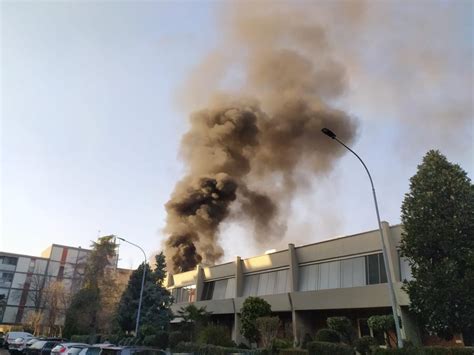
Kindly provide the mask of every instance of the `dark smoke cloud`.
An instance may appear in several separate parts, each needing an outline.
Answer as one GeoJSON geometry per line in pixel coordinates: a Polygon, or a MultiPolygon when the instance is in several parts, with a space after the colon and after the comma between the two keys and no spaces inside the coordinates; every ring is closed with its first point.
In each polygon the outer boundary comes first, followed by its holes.
{"type": "Polygon", "coordinates": [[[223,40],[219,48],[208,55],[189,78],[180,97],[185,106],[193,109],[207,103],[207,108],[191,114],[189,130],[182,139],[182,155],[187,167],[187,174],[177,185],[166,207],[168,214],[165,232],[169,237],[165,244],[170,272],[188,271],[201,262],[212,264],[222,257],[223,251],[219,244],[219,226],[225,220],[231,218],[245,219],[254,225],[254,238],[259,241],[282,237],[286,229],[285,211],[296,193],[305,187],[300,171],[313,175],[326,173],[342,153],[340,148],[320,133],[325,125],[337,131],[341,138],[350,143],[356,136],[356,123],[346,113],[331,107],[331,101],[340,97],[346,89],[346,74],[344,68],[332,55],[323,28],[305,17],[290,17],[286,10],[295,11],[285,5],[271,10],[267,7],[257,6],[250,11],[248,6],[235,3],[231,8],[223,7],[223,40]],[[243,80],[231,79],[234,70],[243,75],[243,80]]]}

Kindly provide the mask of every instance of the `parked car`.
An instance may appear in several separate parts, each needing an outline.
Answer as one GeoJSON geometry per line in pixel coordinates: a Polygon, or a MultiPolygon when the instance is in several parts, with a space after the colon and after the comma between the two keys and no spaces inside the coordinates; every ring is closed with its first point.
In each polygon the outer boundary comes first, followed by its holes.
{"type": "Polygon", "coordinates": [[[65,341],[62,339],[56,339],[54,340],[48,339],[46,340],[39,340],[34,343],[28,348],[25,350],[25,354],[28,355],[51,355],[51,350],[57,345],[65,341]]]}
{"type": "MultiPolygon", "coordinates": [[[[94,345],[95,346],[89,346],[82,349],[81,350],[78,354],[79,355],[98,355],[100,354],[103,347],[94,345]]],[[[109,346],[108,344],[107,346],[109,346]]]]}
{"type": "Polygon", "coordinates": [[[39,338],[32,338],[26,342],[26,346],[25,350],[29,348],[33,344],[39,340],[41,339],[39,338]]]}
{"type": "Polygon", "coordinates": [[[167,353],[164,351],[159,349],[155,349],[146,347],[140,347],[126,346],[122,347],[118,346],[113,346],[109,347],[104,347],[100,353],[100,355],[164,355],[167,353]]]}
{"type": "Polygon", "coordinates": [[[89,345],[84,343],[61,343],[57,345],[51,350],[51,355],[58,355],[62,354],[66,355],[77,355],[83,348],[88,347],[89,347],[89,345]]]}
{"type": "Polygon", "coordinates": [[[12,353],[17,353],[21,352],[25,349],[27,341],[35,337],[30,333],[24,332],[18,332],[14,331],[16,332],[8,332],[5,337],[4,344],[5,348],[9,350],[11,354],[12,353]]]}
{"type": "Polygon", "coordinates": [[[0,331],[0,347],[3,347],[4,341],[4,335],[5,335],[3,331],[0,331]]]}

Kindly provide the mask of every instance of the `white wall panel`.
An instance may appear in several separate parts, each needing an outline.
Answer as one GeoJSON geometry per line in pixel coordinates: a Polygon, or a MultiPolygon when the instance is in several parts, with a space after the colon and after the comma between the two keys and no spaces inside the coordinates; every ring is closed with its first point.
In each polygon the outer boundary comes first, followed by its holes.
{"type": "Polygon", "coordinates": [[[284,270],[281,270],[277,272],[276,271],[277,281],[276,287],[274,292],[275,294],[279,294],[289,292],[290,288],[290,278],[288,277],[289,271],[288,269],[284,270]]]}
{"type": "Polygon", "coordinates": [[[5,310],[3,317],[3,323],[15,323],[17,311],[18,311],[18,307],[6,307],[5,310]]]}
{"type": "Polygon", "coordinates": [[[26,280],[26,274],[20,273],[15,273],[13,280],[12,287],[19,288],[23,288],[23,286],[26,280]]]}
{"type": "Polygon", "coordinates": [[[11,289],[10,292],[8,300],[8,304],[11,305],[19,305],[21,298],[21,297],[23,290],[21,290],[11,289]]]}
{"type": "Polygon", "coordinates": [[[232,278],[228,279],[226,291],[225,296],[226,299],[233,298],[235,297],[235,278],[232,278]]]}
{"type": "Polygon", "coordinates": [[[27,257],[20,257],[18,261],[16,271],[21,272],[28,272],[28,271],[30,264],[31,258],[27,257]]]}
{"type": "Polygon", "coordinates": [[[51,260],[58,261],[62,260],[61,259],[63,248],[61,247],[55,246],[52,248],[51,255],[51,260]]]}
{"type": "Polygon", "coordinates": [[[47,265],[47,262],[49,261],[45,260],[37,259],[35,264],[34,273],[41,274],[45,274],[47,265]]]}
{"type": "Polygon", "coordinates": [[[213,294],[211,298],[216,300],[219,299],[224,299],[225,297],[227,285],[227,279],[223,280],[221,280],[215,281],[213,294]]]}
{"type": "Polygon", "coordinates": [[[50,261],[48,269],[48,275],[51,276],[57,276],[58,274],[60,263],[55,261],[50,261]]]}
{"type": "Polygon", "coordinates": [[[268,273],[261,273],[263,274],[259,274],[257,295],[259,296],[267,294],[267,285],[269,277],[268,273]]]}
{"type": "Polygon", "coordinates": [[[413,276],[411,270],[411,268],[407,259],[403,257],[400,257],[400,268],[401,278],[402,282],[404,280],[408,281],[413,280],[413,276]]]}
{"type": "Polygon", "coordinates": [[[353,259],[353,287],[361,286],[365,286],[366,284],[366,280],[365,261],[365,257],[359,257],[353,259]]]}
{"type": "Polygon", "coordinates": [[[79,251],[77,249],[73,249],[69,248],[68,250],[67,259],[66,257],[66,262],[71,263],[76,263],[76,262],[78,255],[79,251]]]}
{"type": "Polygon", "coordinates": [[[318,289],[328,289],[329,287],[329,264],[327,263],[321,263],[323,264],[319,264],[319,271],[320,276],[319,281],[319,285],[318,289]]]}

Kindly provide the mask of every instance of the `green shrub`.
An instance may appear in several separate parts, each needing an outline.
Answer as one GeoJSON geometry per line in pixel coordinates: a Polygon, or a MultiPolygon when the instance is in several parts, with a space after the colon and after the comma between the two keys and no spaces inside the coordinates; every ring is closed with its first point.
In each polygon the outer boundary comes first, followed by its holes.
{"type": "Polygon", "coordinates": [[[374,334],[379,332],[384,334],[385,340],[385,344],[390,348],[390,338],[394,344],[397,340],[391,335],[391,331],[395,330],[395,324],[394,319],[392,315],[375,315],[368,318],[367,322],[369,327],[373,330],[374,334]]]}
{"type": "Polygon", "coordinates": [[[187,336],[183,332],[179,331],[174,331],[169,333],[169,345],[171,349],[173,349],[180,343],[189,340],[187,336]]]}
{"type": "Polygon", "coordinates": [[[242,349],[250,349],[250,347],[246,344],[242,342],[237,346],[237,348],[242,349]]]}
{"type": "Polygon", "coordinates": [[[315,341],[308,344],[308,351],[309,355],[353,355],[354,353],[353,349],[349,346],[344,344],[338,344],[327,342],[315,341]]]}
{"type": "Polygon", "coordinates": [[[257,328],[256,319],[260,317],[271,316],[271,307],[269,303],[263,299],[258,297],[247,297],[245,300],[241,309],[241,334],[251,343],[259,341],[260,336],[259,332],[257,328]]]}
{"type": "Polygon", "coordinates": [[[362,355],[366,355],[370,354],[372,348],[378,346],[378,343],[376,339],[372,337],[368,336],[363,336],[363,337],[356,339],[354,343],[355,347],[356,350],[362,355]]]}
{"type": "Polygon", "coordinates": [[[447,347],[434,346],[430,347],[426,347],[416,348],[417,347],[398,349],[385,349],[379,348],[374,351],[373,355],[470,355],[474,354],[474,348],[470,347],[447,347]]]}
{"type": "Polygon", "coordinates": [[[430,347],[424,347],[423,350],[423,354],[426,355],[470,355],[474,354],[474,348],[472,347],[447,347],[434,346],[430,347]]]}
{"type": "Polygon", "coordinates": [[[88,335],[72,335],[70,341],[71,339],[71,342],[83,343],[87,343],[90,344],[89,341],[90,336],[88,335]]]}
{"type": "Polygon", "coordinates": [[[235,345],[232,340],[226,328],[218,325],[210,324],[201,329],[198,334],[197,342],[200,344],[209,344],[221,346],[226,347],[232,347],[235,345]]]}
{"type": "Polygon", "coordinates": [[[328,328],[337,331],[340,335],[343,341],[349,344],[352,344],[354,336],[354,329],[351,322],[349,318],[343,316],[341,317],[329,317],[326,321],[328,328]]]}
{"type": "Polygon", "coordinates": [[[261,350],[249,350],[236,348],[224,347],[209,344],[185,343],[182,342],[178,344],[174,350],[176,352],[184,352],[193,353],[196,355],[216,355],[235,354],[239,354],[258,355],[265,353],[261,350]]]}
{"type": "Polygon", "coordinates": [[[161,349],[165,349],[168,347],[169,337],[168,333],[164,331],[158,331],[156,334],[152,335],[148,335],[144,337],[143,341],[143,345],[153,347],[157,347],[161,349]]]}
{"type": "Polygon", "coordinates": [[[120,340],[122,336],[123,335],[115,334],[111,334],[113,335],[109,335],[105,340],[111,343],[112,344],[117,345],[120,340]]]}
{"type": "Polygon", "coordinates": [[[308,351],[304,349],[298,349],[292,348],[290,349],[284,349],[280,350],[278,354],[281,355],[308,355],[308,351]]]}
{"type": "Polygon", "coordinates": [[[315,337],[315,341],[321,342],[338,343],[341,341],[339,333],[337,331],[330,329],[324,328],[322,329],[321,329],[317,332],[315,337]]]}
{"type": "Polygon", "coordinates": [[[412,348],[404,349],[406,348],[398,349],[391,349],[379,348],[375,348],[373,351],[372,355],[390,355],[388,354],[395,355],[419,355],[424,354],[423,350],[418,348],[412,348]]]}
{"type": "Polygon", "coordinates": [[[283,339],[277,338],[273,340],[271,348],[274,353],[278,353],[279,350],[292,348],[293,346],[293,341],[288,339],[283,339]]]}
{"type": "Polygon", "coordinates": [[[302,341],[302,347],[303,349],[307,349],[307,345],[314,340],[312,336],[308,333],[305,333],[305,334],[302,341]]]}

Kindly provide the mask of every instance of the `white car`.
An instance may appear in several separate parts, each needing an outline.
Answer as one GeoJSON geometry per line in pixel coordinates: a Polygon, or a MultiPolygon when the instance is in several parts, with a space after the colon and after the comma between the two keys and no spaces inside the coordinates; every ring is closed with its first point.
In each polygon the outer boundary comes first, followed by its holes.
{"type": "Polygon", "coordinates": [[[90,345],[83,343],[62,343],[57,345],[51,350],[51,354],[54,355],[75,355],[79,353],[82,349],[90,346],[90,345]]]}
{"type": "Polygon", "coordinates": [[[5,340],[6,348],[12,353],[18,352],[19,353],[23,352],[23,351],[26,347],[26,343],[34,337],[31,333],[23,332],[8,332],[5,338],[5,340]]]}

